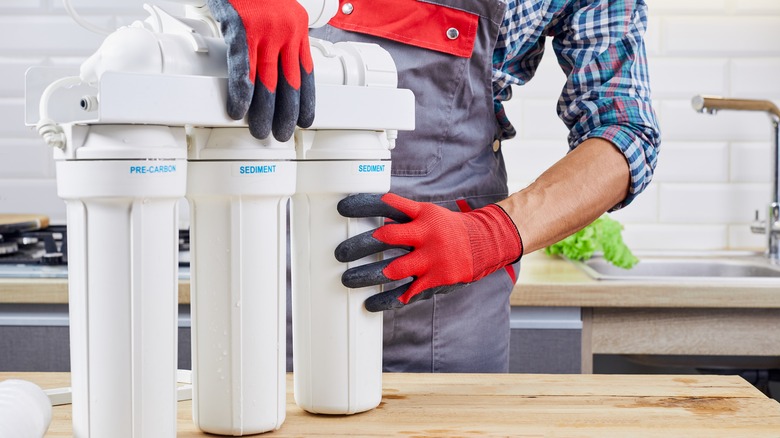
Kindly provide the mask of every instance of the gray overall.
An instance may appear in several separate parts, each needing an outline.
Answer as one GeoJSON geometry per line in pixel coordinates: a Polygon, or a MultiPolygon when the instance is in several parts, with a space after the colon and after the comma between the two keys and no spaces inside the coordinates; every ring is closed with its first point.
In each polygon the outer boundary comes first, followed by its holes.
{"type": "MultiPolygon", "coordinates": [[[[332,41],[353,41],[377,43],[391,53],[399,72],[399,87],[413,90],[416,100],[416,129],[412,132],[401,132],[392,155],[392,192],[419,201],[433,202],[456,211],[462,210],[455,201],[464,199],[472,210],[507,197],[507,177],[500,149],[493,146],[500,131],[494,114],[491,75],[493,50],[506,5],[498,0],[426,0],[427,7],[450,8],[466,11],[479,16],[473,52],[469,59],[365,34],[341,30],[330,25],[310,31],[311,36],[332,41]]],[[[427,372],[504,372],[508,371],[509,329],[509,296],[514,282],[504,269],[448,295],[437,295],[433,299],[416,302],[404,308],[384,313],[384,371],[427,372]]]]}

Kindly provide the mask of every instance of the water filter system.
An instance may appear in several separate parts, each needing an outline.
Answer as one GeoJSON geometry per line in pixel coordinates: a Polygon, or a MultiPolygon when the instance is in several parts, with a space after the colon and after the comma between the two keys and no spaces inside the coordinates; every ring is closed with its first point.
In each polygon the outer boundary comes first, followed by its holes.
{"type": "MultiPolygon", "coordinates": [[[[316,117],[310,129],[298,129],[290,142],[253,139],[244,121],[232,121],[225,112],[226,84],[225,46],[217,26],[199,0],[186,1],[187,17],[175,17],[155,6],[145,6],[151,17],[110,34],[76,77],[59,79],[35,91],[53,73],[29,71],[28,98],[39,104],[37,129],[54,150],[59,194],[67,203],[74,436],[84,437],[176,436],[177,201],[186,195],[190,208],[193,398],[193,420],[203,431],[227,435],[247,435],[278,429],[285,418],[285,316],[287,232],[292,239],[294,379],[295,402],[305,410],[316,413],[349,414],[375,408],[381,400],[382,316],[365,311],[362,301],[379,289],[347,290],[339,280],[347,266],[336,261],[332,251],[339,242],[378,224],[372,219],[346,219],[337,214],[336,203],[350,192],[386,192],[390,186],[390,152],[398,130],[414,128],[414,97],[410,91],[397,88],[396,69],[390,54],[374,44],[311,42],[316,82],[316,117]],[[286,228],[287,204],[291,197],[291,231],[286,228]]],[[[335,12],[337,1],[302,1],[309,11],[311,25],[323,25],[335,12]]]]}

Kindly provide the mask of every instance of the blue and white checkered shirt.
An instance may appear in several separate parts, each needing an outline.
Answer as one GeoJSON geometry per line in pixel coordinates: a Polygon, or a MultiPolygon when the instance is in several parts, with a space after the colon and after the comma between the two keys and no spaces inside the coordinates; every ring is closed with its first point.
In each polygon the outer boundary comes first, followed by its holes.
{"type": "Polygon", "coordinates": [[[496,116],[502,128],[502,139],[512,138],[516,132],[504,113],[502,102],[512,97],[511,85],[523,85],[533,77],[543,55],[546,37],[552,37],[554,50],[559,64],[567,77],[557,108],[558,115],[570,130],[568,141],[572,149],[588,138],[599,137],[611,141],[626,155],[631,174],[631,185],[628,197],[613,209],[627,205],[650,183],[656,163],[660,140],[660,133],[651,102],[648,72],[643,37],[647,21],[645,0],[507,0],[508,6],[493,56],[493,81],[496,116]]]}

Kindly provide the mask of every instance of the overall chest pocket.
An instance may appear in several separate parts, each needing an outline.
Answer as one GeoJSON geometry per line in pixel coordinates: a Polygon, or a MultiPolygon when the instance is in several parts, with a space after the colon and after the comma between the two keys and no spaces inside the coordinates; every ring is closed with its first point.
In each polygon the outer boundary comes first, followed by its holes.
{"type": "MultiPolygon", "coordinates": [[[[392,173],[396,176],[424,176],[430,174],[441,161],[448,139],[452,134],[452,125],[459,118],[453,113],[461,110],[475,88],[469,67],[479,38],[479,15],[456,8],[417,0],[342,0],[339,12],[324,28],[310,30],[311,36],[335,42],[342,41],[368,42],[378,44],[391,54],[398,70],[399,88],[411,89],[415,96],[415,131],[399,133],[397,145],[392,152],[392,173]]],[[[485,78],[479,78],[478,88],[490,89],[489,68],[485,78]]]]}

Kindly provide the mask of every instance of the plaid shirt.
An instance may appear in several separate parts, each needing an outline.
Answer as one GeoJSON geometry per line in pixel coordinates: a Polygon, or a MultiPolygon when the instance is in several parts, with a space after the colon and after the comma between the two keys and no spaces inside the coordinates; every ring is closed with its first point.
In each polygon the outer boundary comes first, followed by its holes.
{"type": "Polygon", "coordinates": [[[515,131],[504,111],[502,102],[512,97],[511,85],[522,85],[531,80],[539,64],[545,48],[545,37],[553,37],[553,48],[567,79],[558,103],[557,112],[570,131],[568,139],[570,148],[574,148],[588,138],[599,137],[613,142],[626,156],[631,171],[631,185],[628,197],[613,209],[618,209],[630,203],[650,182],[656,164],[660,133],[651,103],[649,82],[643,37],[647,21],[645,0],[506,0],[508,6],[493,56],[494,106],[504,139],[515,137],[515,131]]]}

